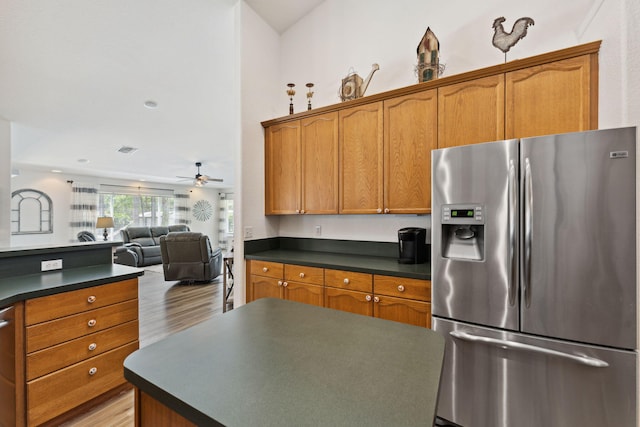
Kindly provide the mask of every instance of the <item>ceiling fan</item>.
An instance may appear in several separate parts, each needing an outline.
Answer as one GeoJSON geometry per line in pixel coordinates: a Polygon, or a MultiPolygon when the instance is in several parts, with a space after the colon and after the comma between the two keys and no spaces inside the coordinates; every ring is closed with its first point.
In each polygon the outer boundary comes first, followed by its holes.
{"type": "Polygon", "coordinates": [[[219,178],[212,178],[206,175],[200,174],[200,168],[203,164],[200,162],[196,162],[195,165],[197,168],[197,172],[195,177],[191,177],[177,176],[177,178],[182,178],[182,180],[193,180],[195,186],[201,187],[206,184],[210,181],[223,182],[223,179],[219,178]]]}

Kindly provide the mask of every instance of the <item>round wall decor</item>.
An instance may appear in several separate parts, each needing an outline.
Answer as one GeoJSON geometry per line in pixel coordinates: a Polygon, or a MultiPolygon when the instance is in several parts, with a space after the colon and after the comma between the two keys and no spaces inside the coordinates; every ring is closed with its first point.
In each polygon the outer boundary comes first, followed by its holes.
{"type": "Polygon", "coordinates": [[[199,200],[194,204],[193,209],[193,216],[198,220],[203,222],[208,220],[212,217],[213,211],[213,207],[208,201],[204,200],[199,200]]]}

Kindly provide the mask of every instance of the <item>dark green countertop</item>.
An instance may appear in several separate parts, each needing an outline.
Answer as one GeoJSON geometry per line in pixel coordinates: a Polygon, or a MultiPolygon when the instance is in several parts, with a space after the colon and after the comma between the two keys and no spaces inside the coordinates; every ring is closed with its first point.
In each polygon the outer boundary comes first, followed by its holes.
{"type": "Polygon", "coordinates": [[[417,264],[399,264],[396,258],[376,256],[356,255],[347,254],[284,249],[274,249],[244,255],[246,259],[251,259],[326,268],[384,275],[431,280],[431,263],[417,264]]]}
{"type": "Polygon", "coordinates": [[[259,426],[428,426],[433,425],[444,350],[444,340],[439,334],[428,329],[370,317],[278,299],[260,299],[204,322],[137,351],[128,356],[124,363],[125,378],[141,390],[197,425],[259,426]]]}
{"type": "Polygon", "coordinates": [[[144,274],[144,270],[137,268],[116,264],[101,264],[97,265],[31,274],[0,278],[0,308],[20,301],[103,284],[137,277],[144,274]]]}

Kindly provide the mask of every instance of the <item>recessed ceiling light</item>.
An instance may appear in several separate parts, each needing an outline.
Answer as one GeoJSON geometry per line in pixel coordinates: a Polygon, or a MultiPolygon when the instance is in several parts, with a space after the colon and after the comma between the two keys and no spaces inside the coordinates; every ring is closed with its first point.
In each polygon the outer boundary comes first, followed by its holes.
{"type": "Polygon", "coordinates": [[[54,173],[62,173],[62,171],[57,169],[52,169],[51,172],[54,173]]]}
{"type": "Polygon", "coordinates": [[[80,158],[82,159],[78,159],[77,162],[82,163],[88,163],[89,161],[88,159],[80,158]]]}
{"type": "Polygon", "coordinates": [[[148,100],[144,102],[144,106],[149,109],[154,109],[158,107],[158,103],[156,101],[150,100],[148,100]]]}

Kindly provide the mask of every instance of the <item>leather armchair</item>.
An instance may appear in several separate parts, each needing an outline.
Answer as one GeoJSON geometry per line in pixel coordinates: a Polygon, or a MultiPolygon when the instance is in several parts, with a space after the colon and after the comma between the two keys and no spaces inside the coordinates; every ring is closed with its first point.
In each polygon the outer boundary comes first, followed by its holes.
{"type": "Polygon", "coordinates": [[[222,253],[220,248],[212,249],[208,236],[194,232],[171,232],[165,236],[160,236],[160,245],[165,281],[174,280],[193,282],[208,282],[214,279],[221,273],[222,261],[222,253]]]}

